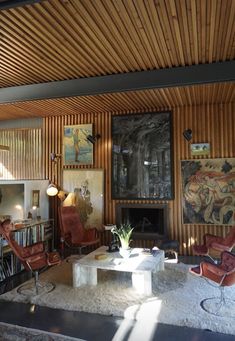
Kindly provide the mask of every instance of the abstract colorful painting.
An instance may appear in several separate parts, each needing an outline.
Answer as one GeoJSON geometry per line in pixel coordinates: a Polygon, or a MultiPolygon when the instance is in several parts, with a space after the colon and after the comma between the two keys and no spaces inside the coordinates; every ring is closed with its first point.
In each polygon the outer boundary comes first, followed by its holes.
{"type": "Polygon", "coordinates": [[[87,140],[87,136],[92,134],[92,124],[81,124],[79,125],[68,125],[64,126],[63,150],[63,161],[64,165],[93,165],[93,144],[87,140]]]}
{"type": "Polygon", "coordinates": [[[217,159],[204,159],[181,161],[182,183],[183,205],[183,223],[186,224],[235,225],[235,158],[219,158],[217,159]]]}

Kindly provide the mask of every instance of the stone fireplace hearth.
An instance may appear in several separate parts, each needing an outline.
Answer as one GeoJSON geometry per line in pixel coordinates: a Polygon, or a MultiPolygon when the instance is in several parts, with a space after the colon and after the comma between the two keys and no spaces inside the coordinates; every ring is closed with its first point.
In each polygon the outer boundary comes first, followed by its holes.
{"type": "Polygon", "coordinates": [[[168,204],[130,204],[120,203],[116,205],[116,224],[119,225],[123,223],[130,223],[134,228],[133,235],[133,239],[156,240],[167,239],[168,237],[167,227],[168,227],[168,204]]]}

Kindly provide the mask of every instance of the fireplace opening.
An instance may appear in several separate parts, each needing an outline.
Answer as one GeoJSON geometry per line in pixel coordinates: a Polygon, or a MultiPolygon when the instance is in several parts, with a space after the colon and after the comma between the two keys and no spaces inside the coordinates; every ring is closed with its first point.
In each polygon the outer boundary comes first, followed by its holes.
{"type": "Polygon", "coordinates": [[[167,238],[167,227],[168,223],[167,221],[168,217],[167,208],[167,204],[116,204],[116,224],[119,225],[125,223],[131,224],[134,229],[133,232],[133,239],[162,239],[167,238]]]}

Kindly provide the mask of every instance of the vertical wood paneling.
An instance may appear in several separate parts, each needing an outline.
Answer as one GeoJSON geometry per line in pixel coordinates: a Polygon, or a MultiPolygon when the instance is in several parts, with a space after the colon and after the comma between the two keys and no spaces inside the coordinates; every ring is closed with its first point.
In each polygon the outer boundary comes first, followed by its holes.
{"type": "Polygon", "coordinates": [[[42,132],[41,127],[37,129],[8,129],[0,130],[0,144],[9,146],[10,150],[6,152],[0,151],[0,178],[5,180],[12,179],[43,179],[44,175],[42,163],[42,132]]]}
{"type": "MultiPolygon", "coordinates": [[[[0,151],[0,179],[33,179],[48,178],[53,181],[54,166],[50,160],[50,152],[62,154],[63,145],[63,129],[64,125],[93,123],[93,134],[100,134],[101,138],[94,144],[94,166],[64,166],[68,168],[99,168],[104,169],[105,178],[104,191],[104,223],[115,223],[115,205],[119,202],[134,202],[132,201],[111,200],[111,121],[112,115],[122,114],[127,115],[131,112],[105,112],[98,114],[89,113],[47,117],[43,119],[43,130],[39,129],[18,129],[0,130],[0,144],[10,145],[10,152],[0,151]],[[43,153],[43,163],[40,157],[43,153]]],[[[180,253],[187,255],[192,253],[192,244],[202,242],[203,234],[210,233],[224,235],[229,231],[230,226],[198,225],[182,225],[182,218],[181,195],[182,195],[180,161],[191,158],[190,153],[190,144],[184,139],[182,134],[185,129],[192,128],[193,133],[192,143],[208,142],[211,146],[210,158],[229,157],[235,157],[235,120],[234,116],[235,104],[207,104],[196,106],[175,107],[172,111],[173,124],[174,182],[175,196],[174,200],[168,202],[169,208],[169,232],[170,238],[180,240],[180,253]]],[[[63,160],[59,159],[56,167],[55,182],[62,187],[63,160]]],[[[50,198],[51,205],[50,214],[55,220],[55,226],[58,226],[57,215],[57,208],[60,203],[57,198],[50,198]]],[[[152,245],[150,241],[137,241],[136,245],[148,247],[152,245]]],[[[110,241],[110,234],[106,233],[102,237],[102,243],[110,241]]],[[[154,201],[142,201],[135,200],[136,203],[153,203],[154,201]]],[[[154,111],[166,110],[170,108],[153,109],[154,111]]],[[[57,228],[56,233],[57,242],[59,239],[59,233],[57,228]]]]}

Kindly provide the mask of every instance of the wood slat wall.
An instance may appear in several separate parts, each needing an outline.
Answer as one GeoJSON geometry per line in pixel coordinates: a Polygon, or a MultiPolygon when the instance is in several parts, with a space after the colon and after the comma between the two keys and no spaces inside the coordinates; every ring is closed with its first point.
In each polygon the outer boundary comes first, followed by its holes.
{"type": "Polygon", "coordinates": [[[42,128],[35,129],[31,128],[29,129],[0,129],[0,145],[6,145],[10,147],[9,151],[0,151],[0,179],[8,180],[11,179],[44,179],[45,175],[42,160],[43,143],[42,136],[42,128]]]}
{"type": "MultiPolygon", "coordinates": [[[[180,160],[190,159],[190,153],[189,144],[183,137],[182,132],[189,127],[193,130],[193,138],[192,143],[207,142],[211,144],[211,158],[228,157],[235,157],[235,125],[234,112],[235,106],[232,102],[231,104],[190,106],[184,107],[177,107],[172,110],[173,121],[174,164],[175,199],[168,202],[169,206],[169,232],[171,238],[179,240],[181,254],[188,255],[192,253],[192,246],[194,242],[202,242],[202,237],[206,232],[215,233],[219,235],[224,235],[229,231],[230,226],[187,225],[183,225],[181,218],[182,213],[181,208],[181,185],[180,160]]],[[[48,159],[51,152],[62,153],[62,138],[64,125],[89,123],[93,123],[94,133],[101,133],[101,138],[94,144],[94,166],[65,166],[68,168],[102,168],[105,172],[105,184],[104,223],[115,223],[115,207],[116,203],[125,202],[152,203],[156,201],[134,201],[112,200],[111,195],[111,115],[121,114],[128,115],[129,112],[106,112],[98,114],[82,114],[58,116],[44,118],[45,158],[45,165],[46,177],[52,178],[52,166],[48,159]]],[[[52,209],[51,214],[57,217],[57,208],[58,202],[56,198],[52,199],[52,209]]],[[[62,163],[57,170],[57,183],[62,185],[62,163]]],[[[148,246],[150,242],[146,241],[139,244],[142,246],[148,246]]],[[[151,111],[170,110],[166,107],[160,108],[151,111]]],[[[108,237],[108,233],[102,236],[104,243],[108,237]]]]}

